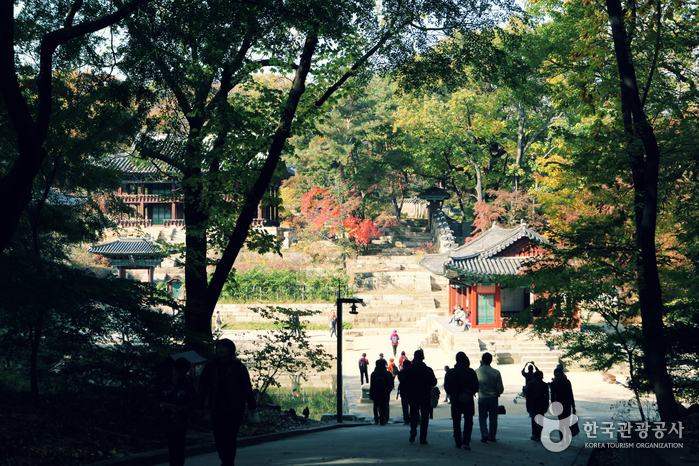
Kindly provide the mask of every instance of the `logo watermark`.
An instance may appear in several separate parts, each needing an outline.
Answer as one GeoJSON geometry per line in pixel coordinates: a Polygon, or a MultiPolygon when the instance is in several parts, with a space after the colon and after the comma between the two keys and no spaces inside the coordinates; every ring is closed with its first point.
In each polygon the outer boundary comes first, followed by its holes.
{"type": "MultiPolygon", "coordinates": [[[[534,417],[534,422],[542,426],[541,439],[542,445],[548,450],[552,452],[560,452],[571,446],[572,438],[571,426],[579,420],[575,413],[565,418],[555,420],[545,418],[543,415],[539,414],[534,417]],[[558,431],[561,439],[560,442],[555,442],[551,439],[551,435],[554,431],[558,431]]],[[[559,402],[554,402],[549,407],[550,414],[557,417],[563,412],[563,405],[559,402]]]]}
{"type": "MultiPolygon", "coordinates": [[[[683,443],[674,441],[682,438],[684,428],[681,421],[669,423],[663,422],[607,422],[585,421],[580,432],[584,434],[586,440],[602,440],[606,437],[610,440],[619,439],[619,442],[603,442],[597,441],[585,442],[585,448],[631,449],[629,448],[646,449],[651,448],[666,449],[683,448],[683,443]],[[666,435],[673,435],[672,441],[662,441],[666,435]],[[630,439],[633,437],[642,441],[625,442],[624,439],[630,439]]],[[[549,452],[560,452],[568,448],[572,442],[573,437],[571,428],[580,419],[574,414],[561,419],[549,419],[540,414],[534,417],[534,422],[542,426],[541,443],[549,452]],[[555,442],[550,438],[558,432],[559,442],[555,442]]],[[[549,407],[549,414],[558,417],[563,411],[563,406],[558,402],[554,402],[549,407]]]]}

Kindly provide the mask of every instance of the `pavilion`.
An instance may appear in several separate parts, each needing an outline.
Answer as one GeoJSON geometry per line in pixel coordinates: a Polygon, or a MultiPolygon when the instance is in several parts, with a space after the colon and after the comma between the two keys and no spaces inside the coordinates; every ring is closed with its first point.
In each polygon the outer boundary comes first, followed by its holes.
{"type": "Polygon", "coordinates": [[[161,245],[153,240],[143,238],[121,237],[114,241],[98,245],[91,246],[87,251],[91,253],[101,255],[108,259],[110,265],[119,271],[119,278],[126,278],[126,270],[131,269],[148,269],[149,284],[153,282],[154,269],[161,266],[162,261],[168,254],[167,250],[161,245]]]}
{"type": "Polygon", "coordinates": [[[491,329],[502,328],[504,320],[513,315],[526,309],[535,298],[524,288],[511,288],[501,283],[502,277],[517,275],[526,263],[536,259],[542,255],[542,249],[536,246],[548,242],[545,238],[528,228],[523,221],[517,228],[501,228],[496,224],[474,240],[459,247],[440,254],[427,254],[418,262],[432,273],[449,279],[448,298],[450,314],[457,305],[471,312],[472,329],[491,329]]]}

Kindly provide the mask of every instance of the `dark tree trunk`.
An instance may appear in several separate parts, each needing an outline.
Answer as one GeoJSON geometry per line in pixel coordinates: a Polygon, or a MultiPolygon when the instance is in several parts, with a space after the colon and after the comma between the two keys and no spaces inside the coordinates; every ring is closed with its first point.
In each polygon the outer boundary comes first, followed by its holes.
{"type": "Polygon", "coordinates": [[[51,115],[53,55],[58,47],[74,38],[81,37],[100,30],[118,22],[137,10],[139,6],[152,0],[134,0],[126,5],[119,1],[118,10],[95,21],[85,21],[76,25],[72,24],[75,14],[82,6],[82,2],[75,2],[62,28],[50,32],[42,36],[39,63],[39,74],[37,78],[38,104],[37,114],[32,116],[19,84],[15,63],[14,2],[4,1],[0,7],[0,93],[3,99],[16,136],[18,155],[10,170],[0,181],[0,219],[0,253],[8,246],[19,223],[22,213],[31,200],[32,183],[40,169],[42,162],[47,155],[43,145],[47,137],[51,115]]]}
{"type": "MultiPolygon", "coordinates": [[[[205,292],[202,292],[202,281],[206,283],[206,265],[192,278],[196,281],[195,297],[191,296],[193,291],[189,281],[189,275],[186,274],[187,288],[187,311],[186,318],[188,330],[196,335],[189,335],[195,341],[210,338],[211,333],[210,320],[223,287],[237,257],[247,238],[250,227],[257,213],[257,208],[269,185],[291,130],[291,126],[301,97],[305,91],[305,82],[310,69],[312,58],[318,43],[317,37],[311,36],[306,41],[299,65],[284,107],[264,165],[242,208],[233,232],[205,292]]],[[[189,226],[191,217],[186,213],[189,226]]],[[[189,241],[187,247],[189,253],[189,241]]],[[[200,243],[197,247],[203,247],[200,243]]]]}
{"type": "Polygon", "coordinates": [[[654,390],[661,419],[666,422],[676,420],[679,414],[673,393],[672,381],[667,370],[662,295],[657,263],[655,239],[657,216],[660,151],[653,129],[646,116],[642,107],[634,66],[631,59],[623,17],[624,13],[619,0],[607,0],[607,4],[618,67],[621,87],[622,113],[630,153],[635,195],[636,234],[639,251],[637,262],[637,278],[641,311],[644,356],[647,372],[654,390]]]}

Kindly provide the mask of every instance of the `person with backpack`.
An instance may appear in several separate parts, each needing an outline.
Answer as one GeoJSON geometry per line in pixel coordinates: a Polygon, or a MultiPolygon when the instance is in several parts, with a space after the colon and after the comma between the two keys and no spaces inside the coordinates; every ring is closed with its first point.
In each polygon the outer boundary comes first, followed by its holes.
{"type": "Polygon", "coordinates": [[[473,426],[473,418],[475,414],[475,409],[474,398],[479,389],[479,382],[476,372],[471,368],[469,359],[463,351],[456,354],[456,363],[453,368],[448,371],[445,377],[444,387],[451,400],[451,415],[453,423],[453,431],[456,447],[470,450],[470,443],[473,426]],[[462,415],[464,420],[463,431],[462,435],[461,422],[462,415]]]}
{"type": "Polygon", "coordinates": [[[526,410],[531,418],[532,433],[531,440],[540,442],[543,424],[539,425],[535,420],[537,415],[544,415],[548,409],[549,405],[549,389],[548,384],[543,381],[544,376],[542,371],[538,370],[533,374],[533,380],[527,384],[526,410]]]}
{"type": "Polygon", "coordinates": [[[391,343],[393,350],[394,357],[396,356],[397,352],[397,348],[399,343],[399,339],[400,339],[397,333],[397,330],[393,330],[393,332],[390,338],[391,343]]]}
{"type": "Polygon", "coordinates": [[[389,373],[391,373],[393,377],[396,377],[398,373],[398,368],[395,363],[393,358],[390,358],[389,360],[389,364],[387,369],[389,373]]]}
{"type": "Polygon", "coordinates": [[[361,358],[360,358],[358,363],[360,374],[360,381],[363,386],[365,379],[368,384],[369,380],[368,369],[369,361],[366,357],[366,353],[363,353],[361,358]]]}
{"type": "Polygon", "coordinates": [[[394,379],[391,373],[387,371],[386,360],[380,359],[376,361],[375,368],[371,375],[370,384],[370,390],[369,395],[374,404],[374,424],[379,424],[383,426],[387,424],[390,416],[389,410],[390,394],[394,387],[394,379]]]}

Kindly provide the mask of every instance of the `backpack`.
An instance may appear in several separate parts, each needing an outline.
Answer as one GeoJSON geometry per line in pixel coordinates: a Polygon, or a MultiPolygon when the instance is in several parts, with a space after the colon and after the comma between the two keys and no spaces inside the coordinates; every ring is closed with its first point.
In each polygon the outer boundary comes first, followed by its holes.
{"type": "Polygon", "coordinates": [[[359,366],[360,370],[365,371],[367,367],[366,360],[365,358],[361,358],[359,362],[359,366]]]}
{"type": "Polygon", "coordinates": [[[441,392],[440,391],[438,387],[434,386],[433,388],[432,386],[431,403],[431,407],[434,408],[437,406],[439,401],[441,392]]]}
{"type": "Polygon", "coordinates": [[[392,342],[393,344],[397,344],[398,342],[398,337],[395,333],[392,337],[392,342]]]}

